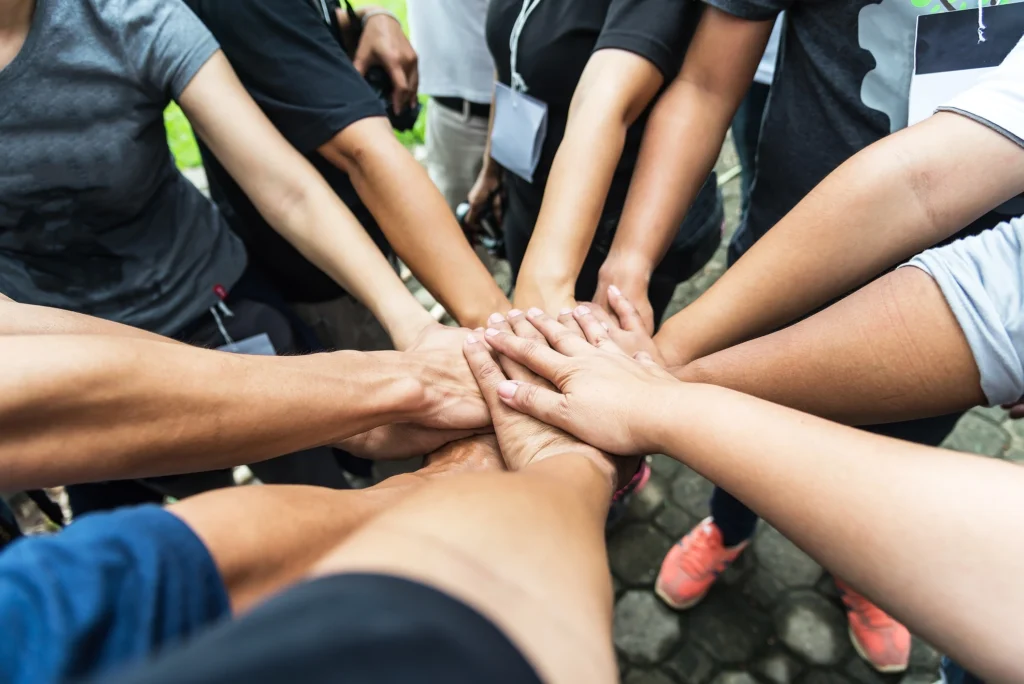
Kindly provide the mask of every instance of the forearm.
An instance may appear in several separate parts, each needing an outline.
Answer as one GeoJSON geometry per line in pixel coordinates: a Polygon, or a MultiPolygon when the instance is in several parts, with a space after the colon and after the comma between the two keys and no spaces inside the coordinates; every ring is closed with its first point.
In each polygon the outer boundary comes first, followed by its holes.
{"type": "Polygon", "coordinates": [[[544,194],[545,198],[524,258],[517,283],[515,301],[517,308],[561,306],[573,300],[576,280],[592,243],[614,173],[624,146],[627,124],[610,112],[597,108],[586,108],[570,121],[569,127],[556,155],[544,194]]]}
{"type": "Polygon", "coordinates": [[[687,81],[676,81],[659,101],[648,122],[642,147],[621,219],[606,262],[622,278],[633,278],[644,283],[644,288],[632,288],[644,292],[647,281],[666,253],[688,210],[714,166],[737,104],[687,81]]]}
{"type": "Polygon", "coordinates": [[[392,247],[417,278],[463,326],[474,328],[485,324],[487,316],[496,311],[506,311],[510,305],[503,292],[474,252],[446,203],[423,169],[395,139],[386,121],[381,119],[367,119],[348,128],[339,136],[340,162],[349,175],[359,195],[373,214],[392,247]]]}
{"type": "Polygon", "coordinates": [[[358,492],[299,486],[265,486],[236,488],[201,494],[171,506],[168,510],[183,520],[204,543],[214,560],[223,579],[235,614],[244,612],[303,578],[324,555],[342,543],[355,531],[405,494],[407,487],[375,488],[358,492]]]}
{"type": "Polygon", "coordinates": [[[846,578],[919,634],[983,676],[1002,681],[1022,677],[1016,641],[1022,627],[1024,554],[1006,553],[1005,540],[1023,538],[1024,520],[1018,513],[1024,490],[1024,469],[994,459],[978,458],[870,435],[720,388],[680,384],[655,401],[650,427],[662,449],[734,494],[833,572],[846,578]]]}
{"type": "Polygon", "coordinates": [[[683,364],[772,330],[861,285],[893,265],[949,237],[980,216],[1017,194],[1024,185],[1024,155],[1016,144],[984,126],[954,114],[938,114],[924,122],[872,145],[841,165],[760,240],[699,299],[665,324],[655,341],[671,365],[683,364]]]}
{"type": "Polygon", "coordinates": [[[401,409],[416,401],[417,389],[400,354],[344,352],[294,358],[244,356],[126,338],[48,335],[0,337],[0,357],[12,360],[0,378],[0,488],[10,491],[81,482],[176,474],[236,466],[339,440],[400,418],[401,409]]]}
{"type": "Polygon", "coordinates": [[[407,289],[379,249],[348,209],[328,187],[321,182],[306,190],[301,201],[277,222],[270,221],[303,255],[364,304],[384,327],[398,350],[407,348],[424,326],[435,322],[407,289]]]}
{"type": "Polygon", "coordinates": [[[61,309],[16,303],[0,294],[0,336],[9,335],[81,335],[85,334],[121,337],[129,337],[157,342],[175,343],[174,340],[133,327],[61,309]]]}
{"type": "Polygon", "coordinates": [[[352,214],[307,160],[291,147],[251,100],[222,54],[218,52],[198,73],[178,100],[199,135],[239,184],[267,222],[308,259],[367,306],[388,331],[397,348],[402,349],[412,341],[424,326],[434,321],[407,290],[383,255],[352,214]]]}

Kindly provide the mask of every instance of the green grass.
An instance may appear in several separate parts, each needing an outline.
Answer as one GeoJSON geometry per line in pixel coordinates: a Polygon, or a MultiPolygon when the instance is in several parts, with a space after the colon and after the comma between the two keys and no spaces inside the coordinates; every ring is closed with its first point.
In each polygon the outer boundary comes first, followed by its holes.
{"type": "MultiPolygon", "coordinates": [[[[165,124],[169,145],[179,168],[193,168],[201,165],[201,158],[190,126],[187,119],[178,106],[172,103],[164,113],[165,124]]],[[[370,4],[383,7],[393,12],[400,20],[407,35],[408,31],[406,0],[353,0],[353,5],[357,7],[370,4]]],[[[425,117],[422,113],[414,128],[410,131],[396,134],[400,141],[407,146],[422,144],[424,140],[425,117]]],[[[427,98],[421,97],[421,101],[425,103],[427,98]]]]}

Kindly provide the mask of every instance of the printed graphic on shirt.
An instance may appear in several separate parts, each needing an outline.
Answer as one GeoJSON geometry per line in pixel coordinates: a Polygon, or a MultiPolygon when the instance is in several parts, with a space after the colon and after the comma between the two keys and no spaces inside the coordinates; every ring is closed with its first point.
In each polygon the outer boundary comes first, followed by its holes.
{"type": "MultiPolygon", "coordinates": [[[[884,113],[889,117],[891,133],[907,127],[909,91],[913,69],[916,18],[921,15],[940,12],[977,9],[978,0],[883,0],[879,3],[866,5],[860,12],[858,26],[860,46],[870,52],[875,59],[876,67],[866,75],[861,88],[861,99],[866,106],[884,113]]],[[[986,7],[1020,1],[1018,0],[983,0],[986,7]]]]}

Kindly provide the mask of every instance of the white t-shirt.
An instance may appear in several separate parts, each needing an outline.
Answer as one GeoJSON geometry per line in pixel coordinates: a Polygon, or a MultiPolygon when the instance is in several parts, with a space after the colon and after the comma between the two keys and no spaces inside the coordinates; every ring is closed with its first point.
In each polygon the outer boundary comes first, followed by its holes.
{"type": "Polygon", "coordinates": [[[485,41],[485,23],[489,0],[408,0],[408,12],[412,43],[419,57],[420,92],[430,96],[462,98],[477,103],[490,103],[494,85],[494,65],[485,41]]]}
{"type": "Polygon", "coordinates": [[[960,93],[944,104],[938,107],[938,111],[953,111],[964,115],[989,126],[1010,137],[1020,144],[1024,146],[1024,38],[1022,38],[999,66],[974,86],[960,93]]]}
{"type": "Polygon", "coordinates": [[[773,80],[778,54],[782,25],[785,14],[781,13],[777,18],[763,56],[754,77],[755,82],[770,86],[773,80]]]}

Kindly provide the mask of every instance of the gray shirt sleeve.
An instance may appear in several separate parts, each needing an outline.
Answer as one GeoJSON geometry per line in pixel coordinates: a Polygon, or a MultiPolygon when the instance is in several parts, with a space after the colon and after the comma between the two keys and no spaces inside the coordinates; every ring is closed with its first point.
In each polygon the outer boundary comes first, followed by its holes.
{"type": "Polygon", "coordinates": [[[983,233],[926,251],[905,264],[923,270],[935,280],[966,338],[979,371],[981,387],[990,405],[1017,402],[1024,394],[1024,219],[1015,218],[983,233]]]}
{"type": "Polygon", "coordinates": [[[182,0],[94,0],[104,19],[112,26],[119,27],[117,32],[129,67],[133,69],[142,87],[171,99],[177,99],[199,70],[219,48],[218,43],[206,27],[182,0]]]}

